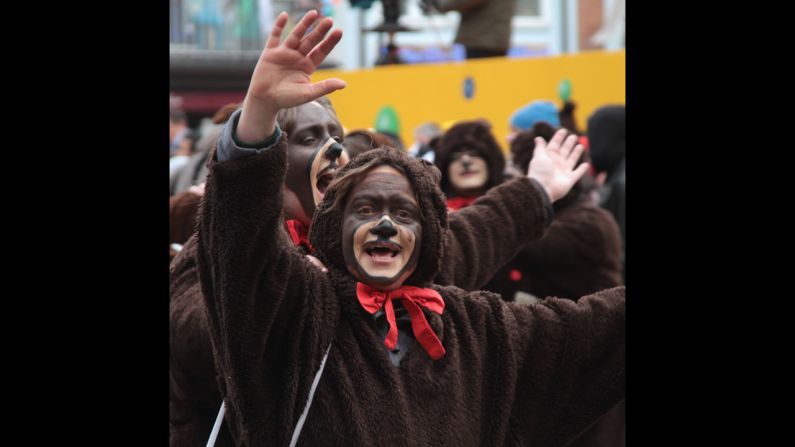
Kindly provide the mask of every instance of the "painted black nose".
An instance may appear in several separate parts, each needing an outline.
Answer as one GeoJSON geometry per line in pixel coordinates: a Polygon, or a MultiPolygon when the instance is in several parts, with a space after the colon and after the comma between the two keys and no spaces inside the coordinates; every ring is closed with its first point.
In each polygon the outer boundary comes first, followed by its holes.
{"type": "Polygon", "coordinates": [[[398,232],[393,225],[389,219],[382,219],[378,224],[370,230],[371,233],[381,237],[387,238],[397,235],[398,232]]]}
{"type": "Polygon", "coordinates": [[[343,150],[343,146],[339,143],[333,143],[326,151],[324,156],[331,160],[335,160],[340,157],[343,150]]]}
{"type": "Polygon", "coordinates": [[[466,159],[462,160],[462,165],[465,171],[468,170],[469,170],[469,168],[472,164],[472,163],[469,159],[466,159]]]}

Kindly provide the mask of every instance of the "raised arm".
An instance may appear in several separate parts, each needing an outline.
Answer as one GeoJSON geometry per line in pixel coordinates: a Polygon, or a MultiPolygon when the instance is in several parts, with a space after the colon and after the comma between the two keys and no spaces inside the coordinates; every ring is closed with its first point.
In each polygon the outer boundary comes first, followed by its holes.
{"type": "Polygon", "coordinates": [[[442,263],[442,269],[435,282],[445,285],[453,285],[468,290],[476,290],[482,287],[527,244],[540,238],[552,217],[551,203],[563,197],[588,169],[587,163],[575,167],[584,147],[576,144],[577,138],[573,135],[566,138],[567,131],[559,130],[547,144],[542,138],[537,140],[533,158],[530,163],[527,178],[514,179],[492,189],[468,207],[449,215],[450,231],[445,242],[445,259],[442,263]]]}
{"type": "Polygon", "coordinates": [[[261,142],[274,133],[276,126],[276,115],[279,110],[301,105],[345,87],[345,82],[334,77],[314,84],[310,80],[311,75],[341,39],[342,31],[338,29],[333,31],[326,36],[334,22],[328,17],[317,22],[317,12],[313,10],[306,13],[286,39],[282,43],[281,35],[288,18],[287,14],[283,12],[278,16],[262,53],[255,68],[244,103],[236,136],[242,145],[251,146],[261,142]],[[308,33],[306,32],[314,23],[315,27],[308,33]]]}
{"type": "Polygon", "coordinates": [[[277,387],[289,387],[306,396],[304,379],[313,375],[329,342],[338,313],[334,300],[323,299],[334,295],[327,275],[316,268],[291,244],[282,228],[283,186],[286,168],[286,139],[276,127],[275,115],[281,108],[299,105],[344,86],[340,80],[311,84],[308,77],[339,40],[341,31],[334,31],[324,38],[331,26],[331,19],[320,20],[312,32],[305,32],[317,20],[317,12],[308,12],[283,43],[279,37],[288,17],[284,13],[280,15],[254,72],[242,112],[236,112],[227,123],[209,163],[209,172],[198,224],[197,261],[202,294],[206,307],[222,395],[227,398],[232,433],[254,429],[246,424],[256,424],[277,414],[290,419],[300,410],[300,402],[279,403],[273,400],[277,387]],[[246,413],[258,420],[241,420],[238,405],[254,408],[246,413]],[[242,154],[226,160],[224,154],[242,154]]]}

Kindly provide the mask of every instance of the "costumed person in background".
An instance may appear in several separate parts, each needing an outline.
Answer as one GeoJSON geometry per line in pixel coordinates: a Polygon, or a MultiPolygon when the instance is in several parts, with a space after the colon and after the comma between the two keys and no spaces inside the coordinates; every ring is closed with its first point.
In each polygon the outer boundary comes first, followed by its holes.
{"type": "Polygon", "coordinates": [[[625,107],[620,105],[602,106],[596,110],[588,120],[588,135],[590,147],[590,153],[596,173],[597,184],[600,188],[600,205],[611,213],[615,218],[620,228],[622,244],[622,276],[625,277],[625,205],[625,148],[626,144],[625,131],[625,107]]]}
{"type": "MultiPolygon", "coordinates": [[[[586,173],[564,197],[554,203],[555,218],[547,229],[543,237],[530,243],[483,288],[498,293],[506,300],[530,304],[537,302],[539,297],[554,296],[575,299],[608,288],[622,285],[621,268],[621,238],[618,225],[611,214],[598,206],[592,194],[596,187],[593,177],[586,173]]],[[[625,401],[622,400],[568,446],[574,447],[623,447],[626,443],[626,418],[625,401]]],[[[557,131],[545,122],[539,121],[529,130],[520,132],[511,143],[511,163],[516,170],[526,176],[528,164],[534,155],[537,137],[549,142],[557,131]]],[[[583,152],[579,163],[589,162],[588,152],[583,152]]]]}
{"type": "Polygon", "coordinates": [[[445,132],[440,141],[435,158],[435,164],[441,173],[441,189],[448,196],[447,205],[452,212],[468,206],[487,191],[503,182],[503,171],[505,167],[505,160],[501,149],[491,133],[489,125],[484,121],[467,121],[457,123],[445,132]]]}

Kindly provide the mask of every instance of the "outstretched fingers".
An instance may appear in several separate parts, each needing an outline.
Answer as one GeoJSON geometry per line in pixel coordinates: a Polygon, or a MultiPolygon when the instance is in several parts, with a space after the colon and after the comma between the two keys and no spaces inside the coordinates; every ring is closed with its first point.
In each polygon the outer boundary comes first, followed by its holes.
{"type": "Polygon", "coordinates": [[[324,38],[333,25],[333,20],[327,17],[318,22],[312,31],[303,38],[299,45],[298,50],[301,54],[306,55],[324,38]]]}
{"type": "Polygon", "coordinates": [[[564,142],[561,146],[560,153],[561,157],[565,160],[567,160],[573,149],[577,143],[578,139],[577,135],[571,134],[566,138],[564,142]]]}
{"type": "Polygon", "coordinates": [[[311,10],[306,13],[295,27],[284,42],[285,47],[293,49],[297,49],[304,35],[311,25],[317,20],[318,14],[316,10],[311,10]]]}
{"type": "Polygon", "coordinates": [[[265,46],[267,48],[274,48],[279,46],[283,29],[287,22],[288,16],[286,12],[281,12],[277,18],[275,22],[265,46]]]}
{"type": "Polygon", "coordinates": [[[346,84],[343,80],[336,78],[330,78],[310,85],[306,92],[305,102],[310,102],[316,100],[316,99],[329,94],[337,90],[345,88],[346,84]]]}
{"type": "Polygon", "coordinates": [[[584,151],[584,146],[581,144],[577,144],[573,151],[569,154],[566,160],[566,165],[568,169],[572,169],[576,165],[584,151]]]}
{"type": "Polygon", "coordinates": [[[566,129],[559,129],[553,136],[550,140],[546,148],[549,152],[559,153],[562,144],[567,134],[566,129]]]}
{"type": "Polygon", "coordinates": [[[335,29],[318,45],[314,47],[307,56],[314,66],[319,66],[322,61],[327,57],[342,37],[342,30],[338,29],[335,29]]]}
{"type": "Polygon", "coordinates": [[[590,166],[590,164],[586,162],[587,163],[583,163],[577,167],[573,172],[572,170],[572,185],[581,179],[588,170],[590,166]]]}

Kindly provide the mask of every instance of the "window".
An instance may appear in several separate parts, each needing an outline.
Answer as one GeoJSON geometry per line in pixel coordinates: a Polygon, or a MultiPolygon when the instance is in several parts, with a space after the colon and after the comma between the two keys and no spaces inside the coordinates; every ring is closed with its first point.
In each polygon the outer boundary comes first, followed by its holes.
{"type": "Polygon", "coordinates": [[[541,16],[540,5],[540,0],[518,0],[515,13],[515,16],[541,16]]]}

